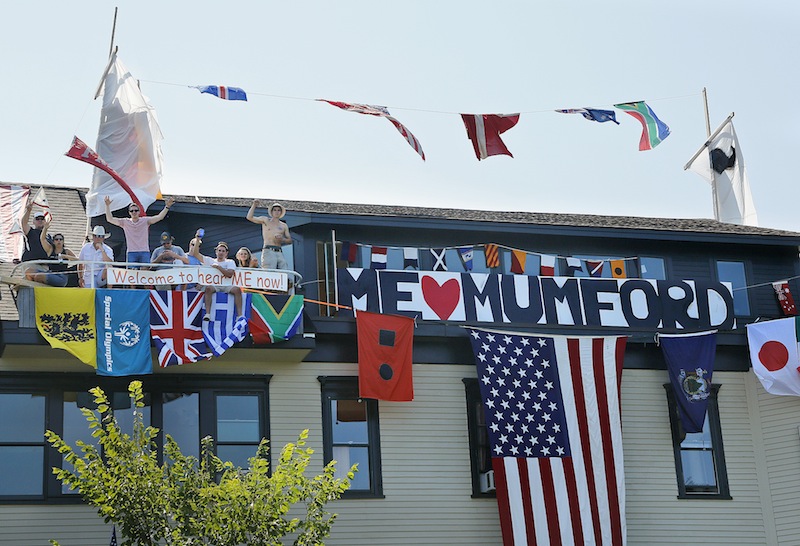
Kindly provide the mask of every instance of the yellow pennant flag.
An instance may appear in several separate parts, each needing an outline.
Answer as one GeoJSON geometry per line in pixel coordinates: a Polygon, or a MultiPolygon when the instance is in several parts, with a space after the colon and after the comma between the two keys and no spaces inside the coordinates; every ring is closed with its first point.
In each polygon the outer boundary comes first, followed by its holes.
{"type": "Polygon", "coordinates": [[[96,368],[95,290],[83,288],[37,288],[35,290],[36,322],[38,330],[53,348],[64,349],[86,364],[96,368]]]}

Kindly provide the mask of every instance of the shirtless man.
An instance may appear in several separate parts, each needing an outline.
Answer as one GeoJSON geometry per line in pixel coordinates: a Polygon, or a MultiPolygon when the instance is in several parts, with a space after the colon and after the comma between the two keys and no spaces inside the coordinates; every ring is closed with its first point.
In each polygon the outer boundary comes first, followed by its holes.
{"type": "Polygon", "coordinates": [[[274,203],[270,208],[270,217],[254,216],[258,201],[254,200],[246,216],[247,220],[262,225],[263,246],[261,257],[261,267],[268,269],[290,269],[282,253],[282,246],[292,244],[292,240],[286,223],[279,220],[286,214],[286,210],[280,203],[274,203]]]}

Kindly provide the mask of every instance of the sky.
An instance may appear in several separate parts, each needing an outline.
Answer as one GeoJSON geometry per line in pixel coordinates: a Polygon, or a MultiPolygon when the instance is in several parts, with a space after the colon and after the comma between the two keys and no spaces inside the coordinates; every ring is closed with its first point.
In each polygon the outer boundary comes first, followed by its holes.
{"type": "Polygon", "coordinates": [[[30,0],[3,5],[0,37],[0,182],[89,187],[92,167],[64,156],[74,134],[94,148],[102,99],[92,100],[108,60],[114,7],[118,6],[115,40],[119,55],[155,108],[164,137],[162,193],[492,210],[713,219],[712,194],[708,182],[682,167],[706,140],[702,88],[707,89],[712,131],[732,112],[761,227],[799,231],[800,184],[786,177],[798,114],[794,107],[800,88],[794,57],[800,49],[800,2],[767,0],[759,3],[741,1],[481,2],[472,0],[322,1],[159,2],[139,0],[65,2],[30,0]],[[654,150],[638,151],[641,124],[618,110],[619,126],[553,112],[559,108],[611,108],[614,103],[645,100],[672,133],[654,150]],[[520,122],[502,137],[514,157],[496,156],[477,161],[459,114],[519,114],[520,122]],[[428,159],[423,162],[387,120],[342,111],[315,98],[384,106],[418,138],[428,159]],[[223,101],[188,86],[211,85],[241,86],[249,95],[248,102],[223,101]]]}

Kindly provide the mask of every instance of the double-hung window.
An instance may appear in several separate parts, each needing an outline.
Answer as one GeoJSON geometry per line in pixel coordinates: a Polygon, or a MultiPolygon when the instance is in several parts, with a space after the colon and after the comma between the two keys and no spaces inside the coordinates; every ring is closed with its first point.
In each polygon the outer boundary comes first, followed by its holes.
{"type": "Polygon", "coordinates": [[[358,463],[358,468],[349,490],[344,493],[343,498],[352,497],[383,497],[382,483],[377,400],[359,398],[357,378],[335,376],[320,376],[319,379],[322,391],[323,453],[325,465],[332,460],[337,461],[335,477],[344,478],[352,465],[358,463]]]}
{"type": "Polygon", "coordinates": [[[684,433],[681,424],[674,392],[671,384],[665,384],[673,443],[678,490],[678,498],[704,498],[731,499],[728,483],[717,400],[719,385],[712,385],[703,430],[696,433],[684,433]]]}
{"type": "MultiPolygon", "coordinates": [[[[123,432],[131,434],[133,417],[131,403],[127,390],[128,379],[82,375],[49,378],[41,374],[0,374],[0,415],[7,417],[0,421],[0,502],[47,502],[78,498],[76,492],[64,487],[52,474],[52,467],[64,467],[62,456],[45,441],[45,430],[53,430],[74,447],[78,440],[97,446],[80,408],[95,409],[94,398],[87,390],[99,384],[109,398],[111,410],[123,432]]],[[[201,438],[211,435],[214,439],[217,456],[238,466],[246,466],[248,458],[254,456],[260,439],[269,437],[268,418],[268,387],[270,376],[249,377],[245,380],[229,376],[154,376],[143,379],[144,401],[142,411],[145,426],[152,425],[160,430],[157,441],[161,458],[165,433],[174,438],[185,455],[199,456],[201,438]]]]}

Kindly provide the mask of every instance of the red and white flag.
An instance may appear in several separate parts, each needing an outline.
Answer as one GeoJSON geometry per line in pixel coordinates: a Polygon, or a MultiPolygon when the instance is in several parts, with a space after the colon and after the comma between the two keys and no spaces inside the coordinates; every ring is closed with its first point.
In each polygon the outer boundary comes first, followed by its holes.
{"type": "Polygon", "coordinates": [[[800,347],[798,343],[798,328],[800,328],[800,317],[785,318],[748,324],[747,329],[748,346],[753,370],[766,391],[770,394],[800,396],[800,347]]]}
{"type": "Polygon", "coordinates": [[[626,540],[625,493],[620,404],[620,385],[626,337],[551,337],[476,329],[470,329],[469,333],[476,359],[477,371],[488,431],[504,546],[522,546],[562,544],[624,545],[626,540]]]}
{"type": "Polygon", "coordinates": [[[468,114],[461,114],[464,123],[466,128],[468,137],[472,142],[474,150],[479,161],[493,155],[507,155],[513,157],[499,135],[518,124],[520,114],[501,115],[489,114],[480,115],[468,114]]]}
{"type": "Polygon", "coordinates": [[[150,330],[156,348],[159,367],[165,367],[209,359],[212,355],[205,341],[201,327],[203,310],[204,292],[186,291],[158,291],[152,290],[150,294],[151,315],[150,330]]]}
{"type": "Polygon", "coordinates": [[[552,255],[540,255],[540,276],[549,276],[551,277],[555,275],[556,256],[552,255]]]}
{"type": "Polygon", "coordinates": [[[25,240],[22,222],[30,192],[30,188],[16,185],[2,185],[0,189],[0,262],[9,263],[16,259],[20,259],[25,249],[25,240]]]}
{"type": "Polygon", "coordinates": [[[784,316],[794,316],[799,315],[789,287],[788,280],[785,281],[780,281],[772,283],[779,303],[783,312],[784,316]]]}
{"type": "Polygon", "coordinates": [[[425,156],[420,143],[412,133],[401,123],[389,113],[387,108],[382,106],[340,102],[323,99],[316,99],[319,101],[326,102],[332,105],[347,111],[368,115],[371,115],[385,118],[390,121],[393,125],[409,144],[420,156],[425,161],[425,156]]]}
{"type": "Polygon", "coordinates": [[[85,162],[105,172],[114,179],[119,186],[129,197],[131,202],[135,204],[139,207],[140,211],[144,212],[145,208],[137,196],[132,189],[113,168],[112,168],[92,149],[85,143],[76,136],[74,136],[70,149],[65,154],[66,156],[85,162]]]}

